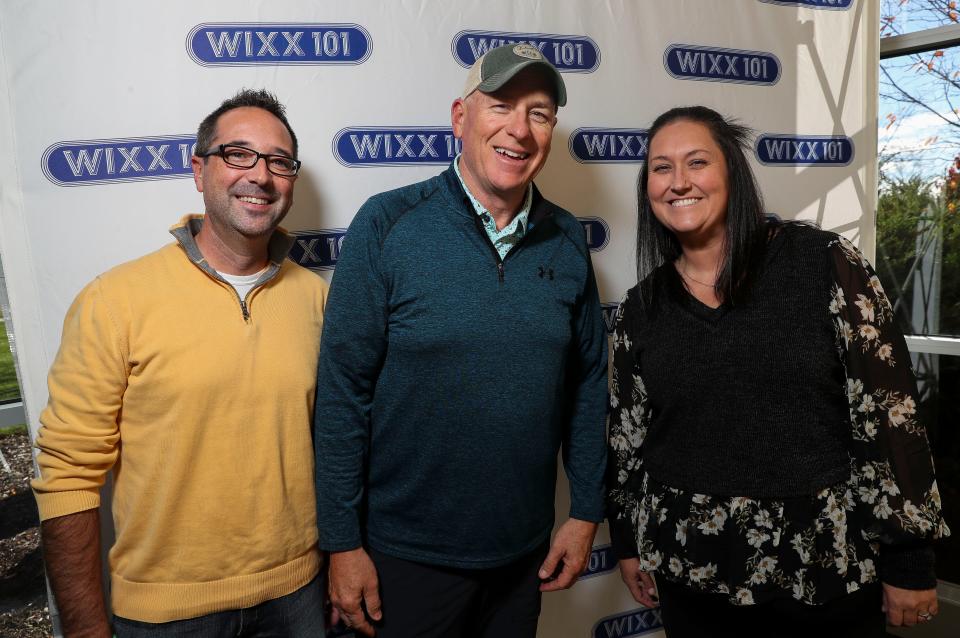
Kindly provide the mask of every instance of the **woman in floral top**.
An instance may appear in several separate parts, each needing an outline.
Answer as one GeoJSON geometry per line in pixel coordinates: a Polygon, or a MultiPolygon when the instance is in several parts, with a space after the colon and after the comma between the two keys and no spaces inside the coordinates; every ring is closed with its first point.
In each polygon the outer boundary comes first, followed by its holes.
{"type": "Polygon", "coordinates": [[[749,131],[705,107],[682,107],[660,115],[649,131],[648,157],[639,181],[638,268],[641,283],[627,293],[620,307],[613,338],[613,374],[610,403],[610,462],[609,499],[611,535],[624,581],[638,602],[654,607],[657,592],[668,636],[752,635],[810,635],[885,636],[885,623],[912,625],[938,613],[931,539],[950,534],[943,521],[926,434],[916,415],[916,387],[905,342],[894,324],[891,307],[871,266],[845,238],[807,225],[767,219],[745,152],[749,131]]]}

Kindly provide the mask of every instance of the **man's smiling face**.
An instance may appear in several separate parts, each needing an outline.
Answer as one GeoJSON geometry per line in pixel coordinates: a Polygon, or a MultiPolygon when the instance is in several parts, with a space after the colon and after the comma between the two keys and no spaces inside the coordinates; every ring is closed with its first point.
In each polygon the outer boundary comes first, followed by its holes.
{"type": "Polygon", "coordinates": [[[453,133],[462,140],[462,153],[459,168],[470,191],[485,206],[490,207],[484,200],[492,199],[505,202],[521,201],[527,188],[546,162],[556,121],[556,107],[551,84],[539,69],[529,68],[523,70],[497,91],[489,94],[476,91],[466,98],[455,100],[452,110],[453,133]]]}

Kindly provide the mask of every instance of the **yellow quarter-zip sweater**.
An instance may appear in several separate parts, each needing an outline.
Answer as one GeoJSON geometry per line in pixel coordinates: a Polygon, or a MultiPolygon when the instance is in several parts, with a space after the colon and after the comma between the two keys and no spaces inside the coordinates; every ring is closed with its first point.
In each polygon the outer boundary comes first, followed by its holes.
{"type": "Polygon", "coordinates": [[[43,520],[98,507],[106,473],[114,470],[113,513],[117,539],[109,554],[114,614],[139,621],[164,622],[250,606],[288,594],[309,582],[319,570],[311,430],[315,376],[327,284],[315,274],[283,258],[292,240],[280,230],[271,240],[271,266],[244,301],[205,264],[193,240],[203,217],[188,216],[170,230],[180,241],[101,275],[81,292],[67,313],[60,349],[49,374],[49,404],[43,412],[38,440],[40,477],[32,483],[43,520]]]}

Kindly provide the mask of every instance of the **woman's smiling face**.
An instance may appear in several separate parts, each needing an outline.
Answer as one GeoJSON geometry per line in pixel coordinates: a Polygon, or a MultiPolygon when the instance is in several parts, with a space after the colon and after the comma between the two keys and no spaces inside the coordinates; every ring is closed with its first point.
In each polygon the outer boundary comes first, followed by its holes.
{"type": "Polygon", "coordinates": [[[724,236],[729,195],[729,180],[726,158],[706,126],[697,122],[682,119],[663,126],[650,141],[648,152],[648,170],[647,193],[654,214],[659,221],[682,241],[687,238],[700,242],[724,236]]]}

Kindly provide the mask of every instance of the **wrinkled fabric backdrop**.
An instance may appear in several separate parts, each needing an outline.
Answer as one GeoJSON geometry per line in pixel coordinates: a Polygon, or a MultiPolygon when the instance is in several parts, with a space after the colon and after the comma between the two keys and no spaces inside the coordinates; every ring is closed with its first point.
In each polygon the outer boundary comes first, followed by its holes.
{"type": "MultiPolygon", "coordinates": [[[[299,137],[304,166],[285,226],[299,235],[293,258],[328,279],[333,273],[343,233],[357,209],[370,194],[421,180],[442,171],[458,150],[450,129],[450,105],[463,86],[467,67],[489,47],[512,41],[533,42],[564,74],[570,103],[560,111],[550,159],[536,182],[547,197],[578,215],[585,226],[607,315],[634,282],[636,178],[647,147],[645,129],[657,114],[675,105],[706,104],[751,126],[758,134],[753,160],[770,211],[783,217],[809,219],[849,237],[873,256],[876,195],[876,119],[879,4],[861,0],[479,0],[339,1],[173,0],[156,5],[106,0],[71,3],[0,2],[0,248],[10,304],[7,326],[15,346],[26,411],[33,433],[46,398],[45,376],[58,347],[63,316],[76,293],[98,273],[172,241],[166,229],[186,212],[202,212],[202,201],[190,180],[190,154],[198,121],[240,87],[266,87],[278,94],[299,137]]],[[[545,596],[539,636],[612,638],[661,634],[658,610],[638,609],[621,582],[602,527],[586,575],[569,591],[545,596]]],[[[567,517],[566,483],[561,475],[557,492],[558,521],[567,517]]]]}

